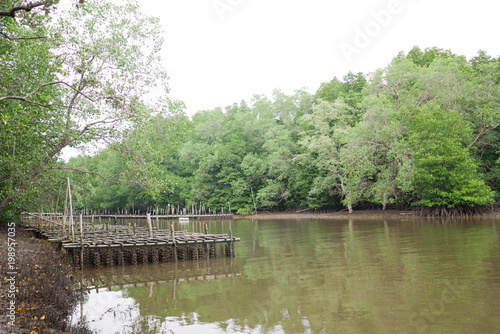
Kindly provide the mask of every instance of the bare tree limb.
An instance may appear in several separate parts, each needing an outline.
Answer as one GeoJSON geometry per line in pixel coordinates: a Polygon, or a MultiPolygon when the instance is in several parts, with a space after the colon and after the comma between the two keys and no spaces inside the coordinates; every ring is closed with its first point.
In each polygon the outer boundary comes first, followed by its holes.
{"type": "Polygon", "coordinates": [[[109,183],[112,183],[119,184],[118,182],[110,179],[105,178],[102,174],[95,172],[93,172],[76,168],[66,167],[53,167],[53,169],[64,170],[70,170],[79,172],[83,173],[96,175],[103,179],[105,181],[109,183]]]}

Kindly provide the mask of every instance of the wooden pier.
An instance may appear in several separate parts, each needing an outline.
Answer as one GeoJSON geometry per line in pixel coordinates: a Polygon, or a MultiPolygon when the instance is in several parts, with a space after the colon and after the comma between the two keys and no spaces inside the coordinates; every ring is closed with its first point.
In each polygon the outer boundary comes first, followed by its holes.
{"type": "Polygon", "coordinates": [[[148,227],[139,227],[135,224],[126,226],[120,225],[114,225],[110,226],[109,222],[97,225],[83,222],[83,215],[80,215],[80,224],[68,225],[57,220],[52,220],[31,214],[27,214],[32,218],[25,220],[27,228],[35,232],[38,236],[58,244],[70,254],[75,265],[81,267],[91,265],[96,267],[143,263],[176,262],[180,260],[194,260],[219,257],[223,256],[234,257],[234,242],[240,241],[231,234],[209,234],[207,228],[205,233],[198,233],[182,231],[174,231],[172,223],[170,230],[164,230],[152,228],[151,215],[147,215],[148,227]]]}

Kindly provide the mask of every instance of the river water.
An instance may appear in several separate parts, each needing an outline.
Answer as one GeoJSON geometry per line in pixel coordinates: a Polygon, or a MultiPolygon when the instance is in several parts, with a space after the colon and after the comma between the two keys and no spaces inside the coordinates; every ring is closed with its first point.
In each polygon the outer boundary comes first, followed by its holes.
{"type": "MultiPolygon", "coordinates": [[[[207,223],[211,233],[228,233],[230,228],[241,241],[235,244],[236,257],[205,260],[94,269],[85,269],[79,279],[88,287],[82,293],[84,301],[75,312],[74,321],[84,321],[97,333],[399,333],[500,333],[500,243],[498,223],[492,218],[453,220],[432,220],[407,218],[398,220],[262,220],[215,221],[207,223]]],[[[176,230],[203,231],[205,222],[192,222],[185,225],[176,224],[176,230]]]]}

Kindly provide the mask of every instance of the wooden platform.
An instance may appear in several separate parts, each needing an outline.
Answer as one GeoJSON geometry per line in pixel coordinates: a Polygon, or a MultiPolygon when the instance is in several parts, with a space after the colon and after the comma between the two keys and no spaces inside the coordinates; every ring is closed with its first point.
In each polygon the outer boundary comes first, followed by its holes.
{"type": "Polygon", "coordinates": [[[104,265],[108,266],[129,264],[167,262],[183,260],[193,260],[225,256],[234,257],[234,243],[241,239],[225,234],[214,234],[154,229],[150,230],[144,227],[102,224],[97,226],[95,225],[85,224],[80,231],[80,227],[74,226],[72,231],[67,225],[63,231],[61,223],[42,218],[35,222],[31,220],[27,221],[26,228],[33,231],[40,237],[59,244],[63,248],[72,256],[75,266],[82,266],[93,265],[98,267],[104,265]]]}

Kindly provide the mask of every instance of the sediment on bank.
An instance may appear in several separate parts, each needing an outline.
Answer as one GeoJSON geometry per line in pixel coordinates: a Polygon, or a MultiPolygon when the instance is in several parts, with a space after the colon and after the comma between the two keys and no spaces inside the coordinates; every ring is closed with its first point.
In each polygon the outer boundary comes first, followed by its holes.
{"type": "MultiPolygon", "coordinates": [[[[346,211],[330,212],[321,213],[315,212],[301,212],[297,213],[289,212],[262,212],[257,214],[243,215],[233,215],[232,219],[236,220],[241,219],[343,219],[341,220],[350,219],[361,219],[365,220],[376,219],[397,219],[413,217],[420,217],[417,211],[411,210],[404,211],[394,210],[361,210],[350,213],[346,211]]],[[[499,209],[495,207],[495,210],[482,212],[476,214],[483,216],[496,216],[500,215],[499,209]]],[[[430,215],[426,217],[431,217],[430,215]]]]}
{"type": "Polygon", "coordinates": [[[0,223],[0,309],[5,310],[0,317],[0,333],[9,333],[91,333],[85,328],[70,327],[70,318],[78,299],[72,279],[72,266],[56,247],[50,242],[35,238],[33,233],[25,230],[22,226],[12,223],[0,223]]]}

